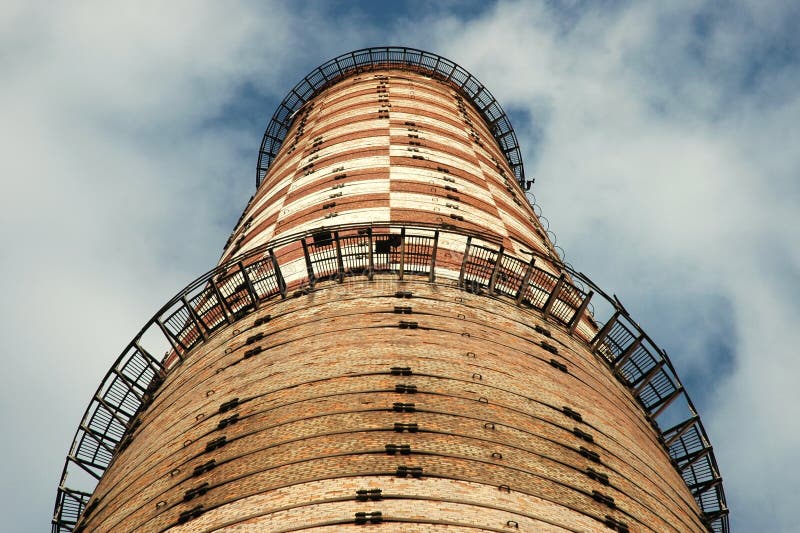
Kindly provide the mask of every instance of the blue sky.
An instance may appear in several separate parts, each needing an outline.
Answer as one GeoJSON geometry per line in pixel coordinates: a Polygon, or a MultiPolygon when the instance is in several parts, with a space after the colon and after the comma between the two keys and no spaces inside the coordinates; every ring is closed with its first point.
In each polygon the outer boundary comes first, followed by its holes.
{"type": "Polygon", "coordinates": [[[461,64],[488,87],[512,116],[536,198],[571,263],[620,299],[655,340],[669,352],[703,416],[721,467],[735,531],[796,532],[794,512],[800,488],[795,462],[800,445],[799,388],[800,236],[800,3],[774,1],[676,2],[387,2],[376,9],[374,2],[77,3],[59,4],[6,1],[0,16],[0,175],[5,193],[0,198],[0,289],[2,293],[0,419],[6,437],[0,443],[0,508],[8,531],[40,531],[47,528],[64,455],[86,404],[111,362],[149,316],[186,283],[212,266],[253,188],[256,158],[263,131],[280,98],[306,73],[333,56],[365,46],[406,45],[439,53],[461,64]]]}

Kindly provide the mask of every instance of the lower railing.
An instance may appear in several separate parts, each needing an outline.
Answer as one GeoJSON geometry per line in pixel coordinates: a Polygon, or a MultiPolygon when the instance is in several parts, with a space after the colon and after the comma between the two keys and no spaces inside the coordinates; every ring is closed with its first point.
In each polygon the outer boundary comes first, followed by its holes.
{"type": "Polygon", "coordinates": [[[58,490],[52,526],[53,533],[74,531],[82,514],[89,515],[95,502],[89,503],[94,488],[116,455],[127,447],[139,422],[137,415],[147,407],[166,374],[188,356],[190,351],[225,325],[231,324],[270,299],[287,297],[313,289],[322,280],[344,281],[352,276],[372,276],[382,272],[436,283],[445,280],[473,293],[510,299],[518,306],[535,309],[589,345],[604,360],[638,400],[661,437],[662,442],[701,509],[711,532],[729,532],[727,505],[712,448],[695,409],[666,353],[655,345],[615,297],[608,296],[585,275],[541,257],[521,258],[507,253],[494,235],[467,232],[452,226],[375,224],[333,227],[285,237],[240,255],[198,278],[163,306],[132,340],[107,373],[82,418],[65,463],[58,490]],[[609,316],[602,321],[594,304],[607,310],[609,316]]]}

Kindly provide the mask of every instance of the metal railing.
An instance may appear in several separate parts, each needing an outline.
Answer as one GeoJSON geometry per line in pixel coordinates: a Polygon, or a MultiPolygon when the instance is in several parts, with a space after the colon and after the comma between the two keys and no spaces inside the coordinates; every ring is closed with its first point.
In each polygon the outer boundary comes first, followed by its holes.
{"type": "Polygon", "coordinates": [[[55,504],[52,531],[57,533],[74,531],[81,516],[89,516],[97,499],[88,505],[97,482],[116,456],[129,445],[139,424],[138,414],[146,409],[166,374],[216,331],[255,310],[262,302],[312,290],[321,279],[343,281],[349,277],[387,273],[435,283],[444,279],[470,292],[511,299],[516,305],[536,309],[584,341],[605,360],[619,380],[627,386],[647,414],[675,466],[695,498],[711,531],[725,533],[729,532],[728,511],[717,465],[705,429],[669,358],[632,319],[619,301],[603,292],[587,276],[558,264],[563,274],[556,276],[536,264],[552,260],[535,256],[526,260],[507,253],[494,235],[464,231],[449,225],[377,223],[331,227],[285,237],[245,253],[206,273],[177,294],[153,316],[119,356],[102,381],[82,419],[65,462],[55,504]],[[613,312],[605,322],[588,311],[590,300],[597,294],[613,312]],[[83,486],[71,485],[67,475],[84,473],[83,486]],[[660,429],[659,420],[671,422],[667,429],[660,429]],[[436,267],[444,262],[461,267],[436,267]],[[591,326],[578,330],[580,321],[591,326]],[[161,360],[151,354],[165,353],[161,360]]]}
{"type": "Polygon", "coordinates": [[[306,76],[291,90],[279,105],[267,127],[262,140],[257,163],[256,188],[260,185],[285,138],[293,120],[299,109],[322,90],[353,74],[373,71],[385,68],[400,68],[416,71],[447,83],[469,100],[485,121],[521,187],[527,188],[521,154],[516,135],[507,116],[500,105],[484,85],[463,68],[450,60],[432,53],[408,47],[374,47],[354,51],[334,58],[321,65],[306,76]]]}

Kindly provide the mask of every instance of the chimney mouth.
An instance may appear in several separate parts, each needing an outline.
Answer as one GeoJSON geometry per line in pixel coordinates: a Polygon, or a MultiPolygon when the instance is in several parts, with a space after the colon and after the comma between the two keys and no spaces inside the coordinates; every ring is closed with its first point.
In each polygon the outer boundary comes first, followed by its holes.
{"type": "Polygon", "coordinates": [[[265,131],[259,151],[256,174],[256,188],[259,187],[285,139],[294,118],[305,104],[321,91],[354,74],[389,69],[398,69],[416,72],[449,84],[477,109],[499,146],[521,187],[526,191],[529,186],[526,182],[520,147],[510,120],[498,102],[487,88],[471,74],[453,61],[433,53],[409,47],[387,47],[359,49],[333,58],[319,66],[303,78],[285,97],[273,115],[265,131]]]}

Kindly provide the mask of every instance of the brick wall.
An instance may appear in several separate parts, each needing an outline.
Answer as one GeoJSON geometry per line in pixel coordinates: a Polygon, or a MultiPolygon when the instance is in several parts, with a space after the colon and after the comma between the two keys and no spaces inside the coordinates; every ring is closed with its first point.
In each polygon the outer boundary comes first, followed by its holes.
{"type": "Polygon", "coordinates": [[[368,222],[409,221],[437,224],[447,223],[462,228],[495,233],[509,251],[535,250],[543,255],[554,255],[553,248],[480,114],[449,85],[408,71],[388,71],[351,76],[315,96],[298,114],[275,161],[249,206],[222,256],[222,261],[284,235],[326,225],[368,222]]]}
{"type": "Polygon", "coordinates": [[[202,505],[203,513],[177,530],[206,531],[219,529],[290,530],[298,524],[337,524],[355,519],[355,512],[381,511],[387,527],[399,520],[408,531],[436,524],[472,525],[503,530],[508,521],[535,531],[556,527],[579,531],[604,528],[606,515],[627,524],[632,531],[703,531],[690,495],[669,461],[640,408],[584,342],[507,299],[469,294],[455,287],[377,277],[319,284],[312,294],[267,303],[255,313],[217,333],[170,374],[145,414],[130,446],[115,460],[94,495],[101,501],[86,523],[91,531],[129,530],[159,531],[178,524],[181,514],[202,505]],[[392,496],[379,502],[357,502],[355,490],[378,487],[392,496]],[[421,478],[395,477],[402,466],[422,468],[421,478]],[[593,490],[613,499],[614,508],[595,499],[593,490]],[[581,423],[563,413],[564,405],[581,414],[581,423]],[[399,320],[417,321],[417,329],[399,329],[399,320]],[[586,472],[588,468],[608,476],[608,485],[586,472]],[[215,468],[195,475],[195,469],[213,460],[215,468]],[[568,373],[551,366],[552,358],[565,362],[568,373]],[[226,437],[224,446],[205,451],[219,437],[226,437]],[[219,406],[236,398],[239,403],[222,413],[219,406]],[[558,349],[556,355],[540,346],[543,339],[558,349]],[[255,328],[251,324],[268,314],[271,320],[255,328]],[[412,298],[396,298],[397,290],[412,292],[412,298]],[[537,324],[548,330],[549,338],[534,330],[537,324]],[[395,307],[410,307],[410,313],[396,314],[395,307]],[[203,493],[184,501],[191,490],[203,493]],[[596,452],[599,463],[585,456],[596,452]]]}

